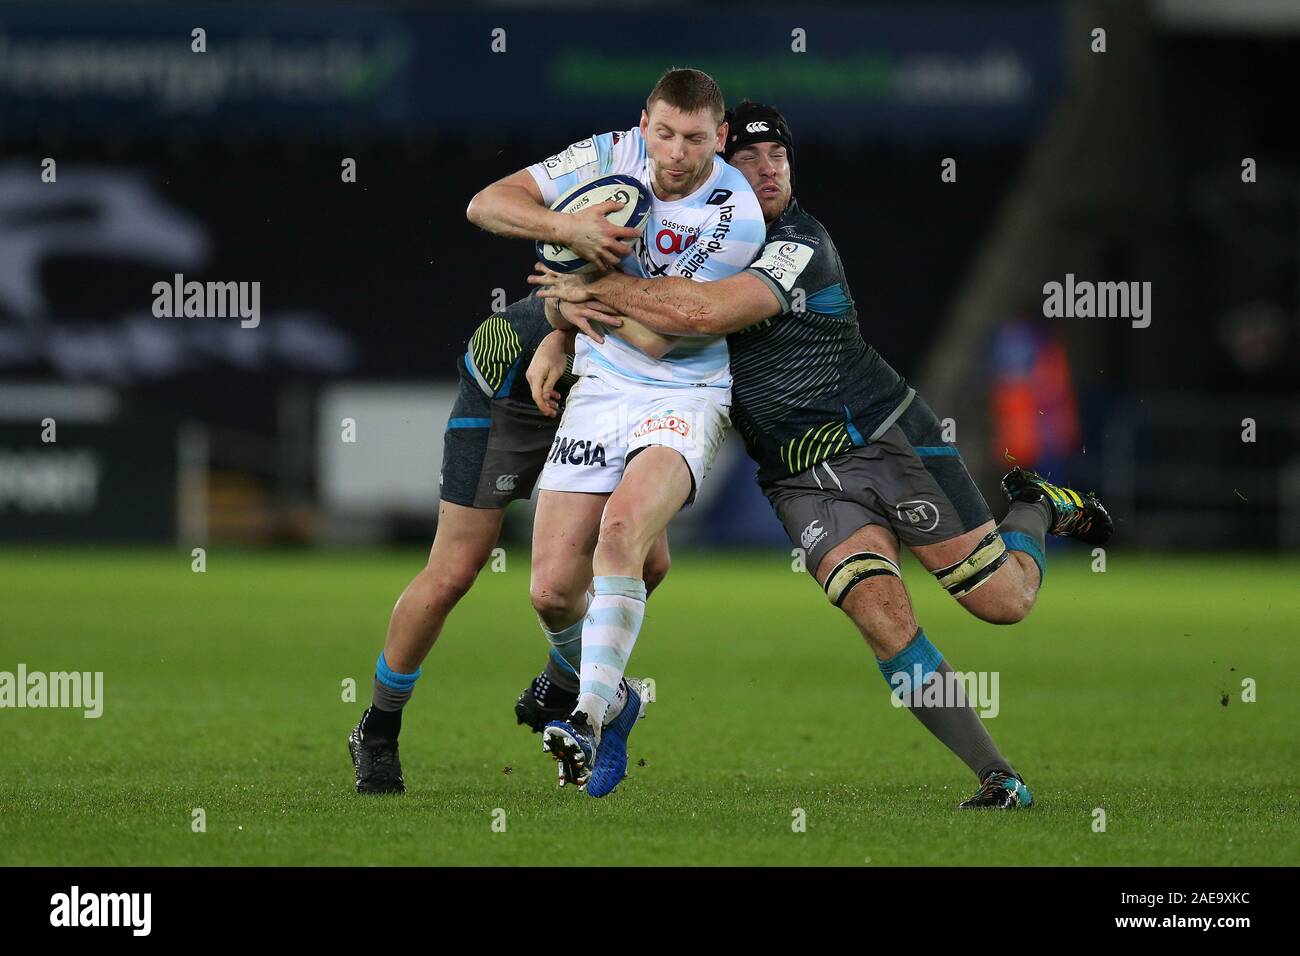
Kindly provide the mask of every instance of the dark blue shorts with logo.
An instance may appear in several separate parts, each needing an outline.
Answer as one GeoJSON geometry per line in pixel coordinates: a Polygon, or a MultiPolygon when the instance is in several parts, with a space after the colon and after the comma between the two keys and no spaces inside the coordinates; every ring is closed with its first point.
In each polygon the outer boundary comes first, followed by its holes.
{"type": "Polygon", "coordinates": [[[879,438],[793,476],[763,484],[763,490],[795,546],[805,549],[807,568],[814,573],[825,555],[865,525],[872,524],[891,529],[904,544],[913,547],[941,542],[977,528],[993,518],[987,504],[971,478],[955,446],[942,441],[942,424],[918,394],[899,417],[879,438]]]}
{"type": "Polygon", "coordinates": [[[490,398],[466,369],[463,359],[458,363],[460,374],[459,394],[445,430],[443,465],[440,480],[441,500],[467,507],[500,509],[515,500],[529,499],[551,448],[560,419],[546,417],[532,403],[509,397],[490,398]]]}

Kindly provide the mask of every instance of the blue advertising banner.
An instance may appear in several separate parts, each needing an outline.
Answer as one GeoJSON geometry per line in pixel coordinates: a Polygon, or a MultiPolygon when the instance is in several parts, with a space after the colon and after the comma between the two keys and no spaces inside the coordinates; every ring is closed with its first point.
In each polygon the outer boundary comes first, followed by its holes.
{"type": "Polygon", "coordinates": [[[8,125],[87,123],[150,128],[215,124],[233,132],[243,128],[410,129],[497,127],[562,130],[556,138],[631,125],[653,80],[669,66],[690,65],[713,73],[731,101],[747,97],[778,103],[810,132],[850,139],[865,136],[1024,137],[1040,124],[1063,87],[1062,14],[1056,6],[909,7],[903,4],[860,10],[817,7],[627,13],[592,9],[439,11],[333,5],[266,8],[233,4],[170,7],[106,4],[0,5],[0,115],[8,125]]]}

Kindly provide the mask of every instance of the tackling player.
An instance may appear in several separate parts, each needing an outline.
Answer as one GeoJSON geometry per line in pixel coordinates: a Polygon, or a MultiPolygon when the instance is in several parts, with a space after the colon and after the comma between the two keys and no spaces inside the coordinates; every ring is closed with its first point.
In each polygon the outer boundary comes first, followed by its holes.
{"type": "MultiPolygon", "coordinates": [[[[553,329],[544,312],[550,312],[556,321],[576,307],[548,302],[533,295],[513,303],[479,325],[457,363],[460,390],[445,430],[438,522],[427,564],[404,589],[392,612],[385,643],[375,667],[372,702],[348,738],[358,793],[401,793],[406,789],[397,746],[403,711],[449,613],[469,591],[496,544],[507,505],[530,496],[549,453],[558,423],[536,410],[523,377],[538,343],[553,329]]],[[[576,699],[577,683],[558,654],[516,702],[516,719],[539,732],[546,721],[570,711],[576,699]]],[[[567,242],[595,257],[615,243],[601,226],[613,203],[569,218],[567,242]]],[[[669,565],[667,538],[663,534],[647,554],[643,574],[648,594],[666,576],[669,565]]],[[[564,376],[558,387],[566,394],[573,376],[564,376]]]]}
{"type": "MultiPolygon", "coordinates": [[[[792,136],[782,116],[773,108],[744,101],[733,113],[724,154],[754,187],[768,224],[767,242],[757,260],[741,274],[709,285],[609,275],[592,280],[549,273],[530,280],[545,287],[541,294],[578,304],[595,300],[631,319],[613,332],[623,334],[638,323],[664,335],[728,334],[734,380],[734,418],[750,454],[759,464],[758,481],[795,545],[802,548],[829,600],[851,617],[875,653],[881,674],[923,724],[978,775],[979,789],[962,808],[1030,806],[1032,798],[1023,780],[996,747],[964,694],[939,706],[923,705],[919,686],[953,670],[917,623],[898,568],[900,541],[972,615],[1002,625],[1022,620],[1035,603],[1045,569],[1044,535],[1053,533],[1100,545],[1109,538],[1112,522],[1099,501],[1017,468],[1002,480],[1011,503],[1005,519],[997,526],[955,447],[943,441],[940,422],[919,395],[863,340],[839,256],[826,230],[794,200],[791,182],[792,136]]],[[[557,335],[541,345],[528,374],[538,408],[554,415],[554,368],[563,347],[557,335]]]]}
{"type": "MultiPolygon", "coordinates": [[[[553,647],[580,672],[579,696],[571,719],[553,721],[543,732],[543,745],[560,763],[567,779],[581,784],[591,775],[587,793],[601,797],[624,777],[627,736],[645,704],[644,691],[623,676],[644,615],[646,587],[641,571],[649,550],[677,511],[690,502],[709,470],[729,422],[730,378],[726,340],[716,333],[689,333],[663,360],[617,338],[581,337],[572,368],[580,380],[573,386],[543,475],[534,531],[531,597],[553,647]]],[[[701,284],[740,272],[753,260],[765,231],[761,207],[744,177],[718,157],[726,135],[722,94],[714,80],[698,70],[667,71],[648,95],[638,128],[594,137],[485,188],[467,210],[472,221],[496,234],[553,242],[565,216],[546,208],[566,190],[595,176],[625,172],[649,186],[653,201],[642,240],[617,250],[619,268],[641,277],[670,275],[701,284]]],[[[592,259],[610,267],[614,257],[592,259]]]]}

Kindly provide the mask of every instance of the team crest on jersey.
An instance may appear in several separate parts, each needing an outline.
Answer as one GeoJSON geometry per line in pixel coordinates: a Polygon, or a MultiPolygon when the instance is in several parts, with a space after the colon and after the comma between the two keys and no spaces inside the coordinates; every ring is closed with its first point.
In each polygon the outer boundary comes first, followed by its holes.
{"type": "Polygon", "coordinates": [[[662,415],[652,416],[644,420],[633,432],[632,439],[638,439],[652,432],[662,430],[669,430],[682,437],[686,437],[690,431],[689,423],[683,418],[675,414],[671,409],[662,415]]]}

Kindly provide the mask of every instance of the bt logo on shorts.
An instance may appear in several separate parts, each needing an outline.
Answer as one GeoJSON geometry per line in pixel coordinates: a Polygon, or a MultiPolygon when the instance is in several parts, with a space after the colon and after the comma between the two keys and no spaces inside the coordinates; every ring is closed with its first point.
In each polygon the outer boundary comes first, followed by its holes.
{"type": "Polygon", "coordinates": [[[801,544],[805,551],[811,550],[826,534],[826,530],[822,528],[818,519],[814,519],[803,531],[801,535],[801,544]]]}
{"type": "Polygon", "coordinates": [[[898,503],[896,509],[899,520],[913,526],[916,530],[927,532],[935,530],[940,518],[939,511],[935,505],[925,500],[915,500],[898,503]]]}
{"type": "Polygon", "coordinates": [[[495,488],[498,493],[509,493],[514,491],[518,478],[518,474],[503,474],[496,479],[495,488]]]}
{"type": "Polygon", "coordinates": [[[573,439],[557,436],[553,442],[550,461],[557,464],[588,465],[606,467],[606,456],[603,444],[583,439],[573,439]]]}

